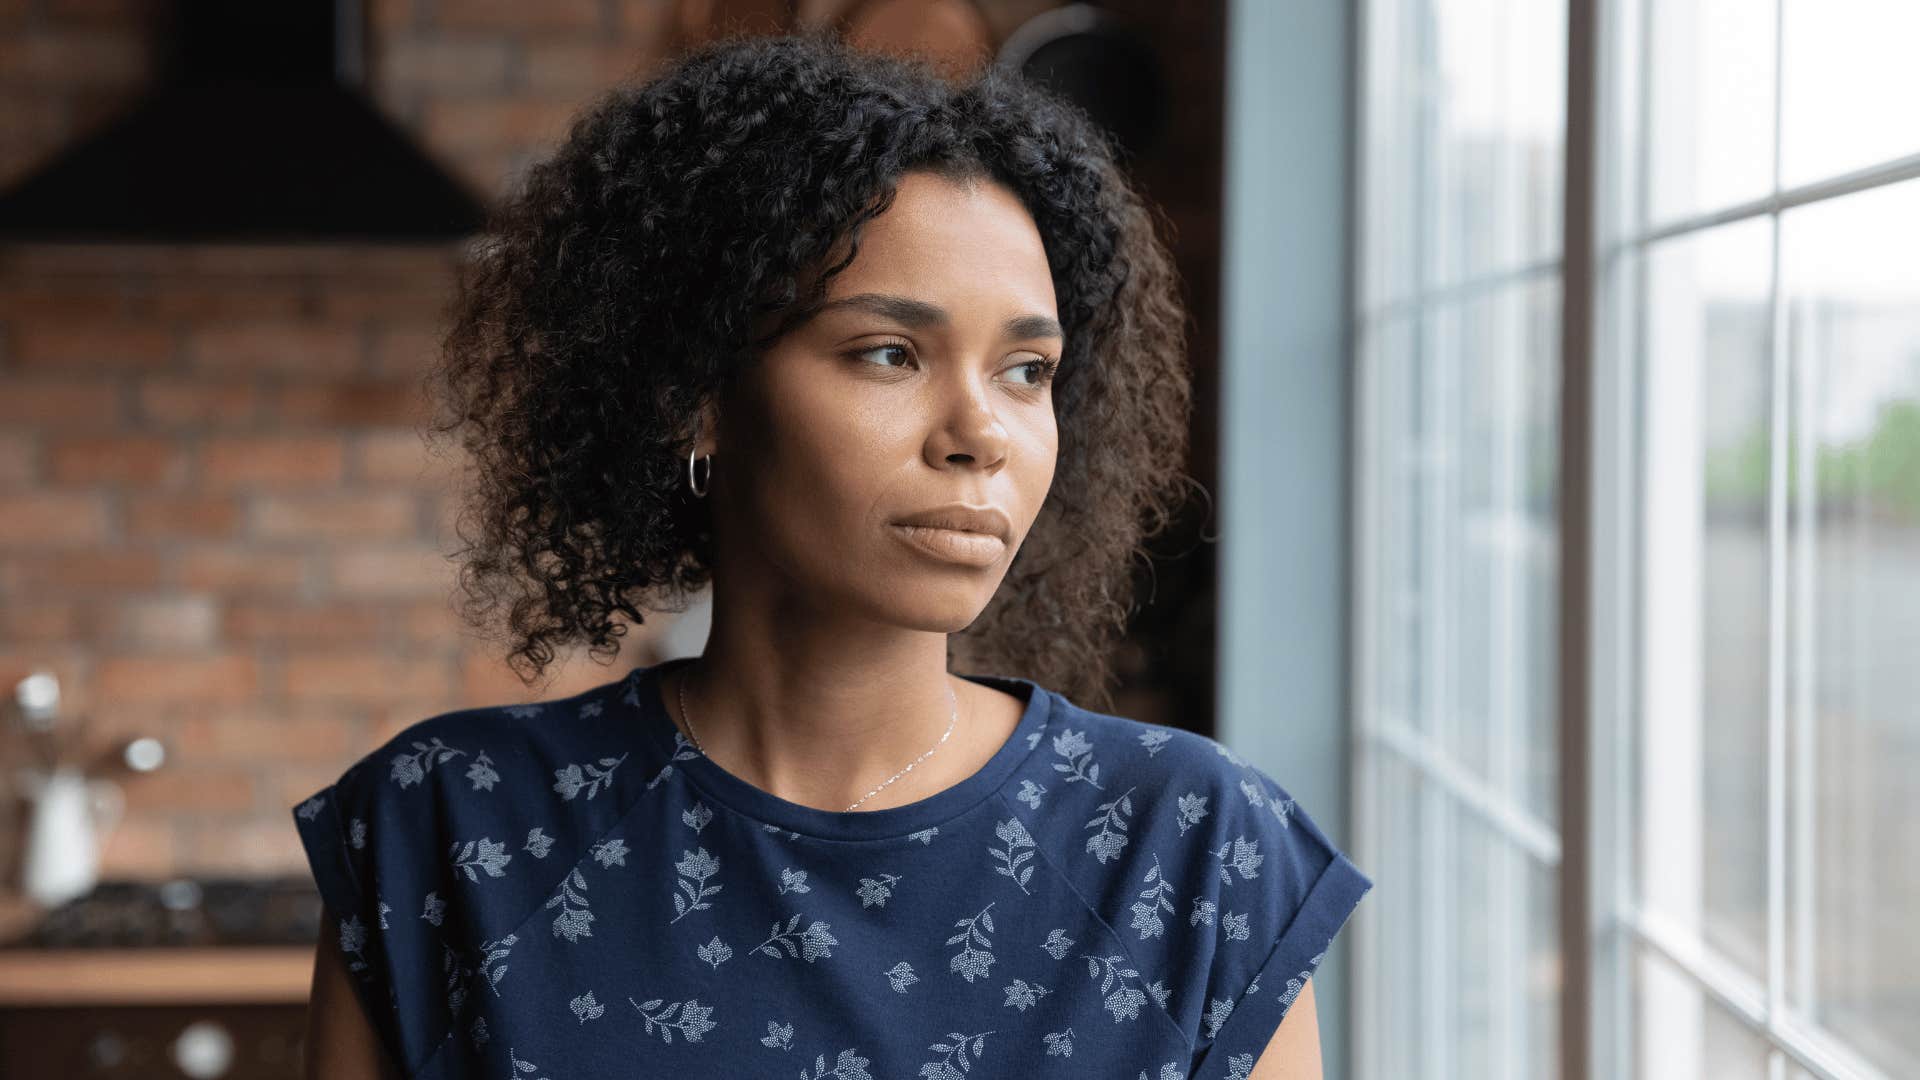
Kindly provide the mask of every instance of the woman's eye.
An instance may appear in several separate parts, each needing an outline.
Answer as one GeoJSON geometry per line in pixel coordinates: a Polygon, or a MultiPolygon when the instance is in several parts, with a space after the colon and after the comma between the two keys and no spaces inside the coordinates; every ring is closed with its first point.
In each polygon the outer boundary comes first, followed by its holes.
{"type": "MultiPolygon", "coordinates": [[[[858,357],[866,357],[877,353],[888,352],[897,353],[908,359],[912,359],[907,346],[895,343],[885,343],[855,351],[851,355],[858,357]]],[[[881,366],[894,366],[888,363],[881,366]]]]}
{"type": "Polygon", "coordinates": [[[1050,379],[1055,366],[1055,361],[1043,358],[1024,363],[1016,366],[1010,370],[1018,371],[1025,370],[1029,371],[1029,380],[1026,385],[1038,386],[1046,384],[1050,379]]]}

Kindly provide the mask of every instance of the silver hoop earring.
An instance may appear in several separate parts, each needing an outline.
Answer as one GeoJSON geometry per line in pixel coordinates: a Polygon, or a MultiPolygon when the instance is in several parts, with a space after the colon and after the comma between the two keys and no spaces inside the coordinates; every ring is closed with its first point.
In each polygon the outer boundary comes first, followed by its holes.
{"type": "Polygon", "coordinates": [[[690,447],[688,463],[688,487],[696,498],[704,498],[710,489],[710,483],[712,467],[711,460],[712,455],[699,455],[706,460],[707,487],[697,486],[694,479],[695,452],[690,447]]]}

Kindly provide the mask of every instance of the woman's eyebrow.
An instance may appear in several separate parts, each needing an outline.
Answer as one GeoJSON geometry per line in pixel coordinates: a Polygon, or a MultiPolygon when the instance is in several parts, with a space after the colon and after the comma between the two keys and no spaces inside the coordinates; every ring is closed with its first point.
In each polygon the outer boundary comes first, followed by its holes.
{"type": "MultiPolygon", "coordinates": [[[[943,328],[951,325],[951,318],[947,310],[933,303],[893,294],[863,293],[838,298],[822,303],[814,313],[815,318],[830,311],[846,309],[862,311],[892,320],[914,329],[943,328]]],[[[1057,338],[1064,339],[1064,332],[1057,319],[1043,314],[1030,313],[1010,317],[1003,325],[1003,335],[1010,339],[1057,338]]]]}

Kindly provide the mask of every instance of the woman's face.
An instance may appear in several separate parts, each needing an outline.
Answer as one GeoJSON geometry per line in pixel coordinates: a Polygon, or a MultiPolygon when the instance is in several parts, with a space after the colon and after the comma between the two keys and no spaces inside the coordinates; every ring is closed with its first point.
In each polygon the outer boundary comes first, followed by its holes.
{"type": "Polygon", "coordinates": [[[865,225],[857,258],[831,280],[823,311],[781,337],[746,376],[721,413],[712,480],[718,550],[716,576],[732,587],[765,574],[762,585],[847,615],[928,631],[960,631],[986,607],[1043,504],[1054,474],[1058,437],[1047,363],[1058,359],[1063,345],[1049,265],[1035,224],[1013,193],[987,180],[968,188],[928,173],[909,173],[888,210],[865,225]],[[899,525],[901,519],[958,504],[1004,513],[1005,538],[899,525]]]}

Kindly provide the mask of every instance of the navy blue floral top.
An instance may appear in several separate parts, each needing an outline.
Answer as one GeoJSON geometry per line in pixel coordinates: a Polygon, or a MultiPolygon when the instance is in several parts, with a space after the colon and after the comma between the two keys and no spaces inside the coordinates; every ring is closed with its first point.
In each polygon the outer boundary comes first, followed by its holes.
{"type": "Polygon", "coordinates": [[[981,1067],[989,1075],[1244,1078],[1370,883],[1277,783],[1222,744],[1191,732],[1082,709],[1025,678],[965,675],[1026,701],[1016,732],[977,773],[918,802],[871,811],[835,812],[784,801],[725,771],[686,742],[662,702],[658,678],[673,659],[560,701],[452,711],[414,723],[292,811],[360,997],[385,1047],[407,1076],[590,1080],[618,1077],[960,1078],[981,1067]]]}

